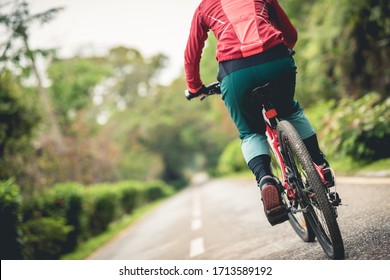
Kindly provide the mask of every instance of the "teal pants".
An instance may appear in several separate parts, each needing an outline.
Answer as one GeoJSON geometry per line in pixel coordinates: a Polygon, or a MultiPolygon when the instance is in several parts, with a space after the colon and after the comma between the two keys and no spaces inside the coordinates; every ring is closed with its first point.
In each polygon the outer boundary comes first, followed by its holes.
{"type": "Polygon", "coordinates": [[[244,157],[247,163],[252,159],[257,156],[269,153],[268,143],[265,134],[265,125],[261,109],[261,104],[250,97],[248,93],[256,87],[264,84],[268,82],[273,82],[278,84],[280,90],[271,97],[271,101],[278,113],[279,118],[290,121],[303,140],[315,134],[315,131],[305,115],[298,102],[294,99],[296,74],[296,67],[292,57],[286,57],[277,60],[237,70],[232,72],[224,77],[221,82],[222,99],[223,99],[231,117],[237,127],[242,144],[241,146],[244,157]]]}

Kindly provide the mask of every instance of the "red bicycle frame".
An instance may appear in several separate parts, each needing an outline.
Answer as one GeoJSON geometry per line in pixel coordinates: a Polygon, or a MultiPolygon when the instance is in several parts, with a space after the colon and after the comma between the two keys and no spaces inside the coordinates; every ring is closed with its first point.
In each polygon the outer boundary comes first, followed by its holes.
{"type": "MultiPolygon", "coordinates": [[[[273,108],[268,110],[266,110],[263,105],[263,109],[262,111],[264,119],[266,126],[266,132],[267,140],[275,156],[281,170],[282,179],[282,183],[283,187],[287,190],[287,195],[290,199],[295,200],[296,198],[295,192],[293,188],[291,188],[287,179],[286,168],[283,157],[281,153],[280,144],[276,130],[276,126],[271,124],[271,119],[276,119],[277,115],[277,111],[273,108]]],[[[319,174],[321,179],[324,183],[326,182],[322,168],[313,162],[315,168],[319,174]]]]}

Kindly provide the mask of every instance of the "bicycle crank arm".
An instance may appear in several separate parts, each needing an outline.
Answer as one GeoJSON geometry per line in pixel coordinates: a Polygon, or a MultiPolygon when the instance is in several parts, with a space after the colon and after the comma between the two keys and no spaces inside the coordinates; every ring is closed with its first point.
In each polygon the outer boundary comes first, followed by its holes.
{"type": "Polygon", "coordinates": [[[306,208],[301,209],[295,208],[293,205],[290,209],[291,213],[294,214],[301,213],[299,212],[306,213],[308,210],[308,206],[304,207],[306,208]]]}

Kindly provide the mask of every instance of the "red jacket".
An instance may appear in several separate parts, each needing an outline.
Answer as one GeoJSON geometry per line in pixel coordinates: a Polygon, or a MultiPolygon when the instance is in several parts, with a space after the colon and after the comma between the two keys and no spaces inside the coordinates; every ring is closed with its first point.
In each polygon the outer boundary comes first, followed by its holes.
{"type": "Polygon", "coordinates": [[[216,58],[218,62],[246,57],[260,53],[281,43],[285,43],[292,50],[297,40],[297,31],[293,26],[285,13],[276,0],[203,0],[195,11],[185,52],[184,61],[187,85],[190,92],[197,92],[202,86],[202,82],[200,76],[200,62],[202,51],[210,29],[212,30],[218,41],[216,53],[216,58]]]}

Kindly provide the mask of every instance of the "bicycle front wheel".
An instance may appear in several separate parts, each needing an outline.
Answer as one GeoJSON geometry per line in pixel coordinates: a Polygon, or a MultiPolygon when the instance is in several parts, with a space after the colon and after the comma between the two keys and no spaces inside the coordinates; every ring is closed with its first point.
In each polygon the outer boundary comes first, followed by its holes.
{"type": "Polygon", "coordinates": [[[320,244],[327,256],[332,259],[344,259],[344,246],[340,231],[336,218],[336,213],[327,196],[326,188],[314,166],[311,158],[303,142],[293,126],[287,121],[282,121],[278,123],[277,129],[278,135],[282,150],[282,154],[287,168],[289,183],[295,188],[299,203],[300,208],[304,210],[304,214],[320,244]]]}

